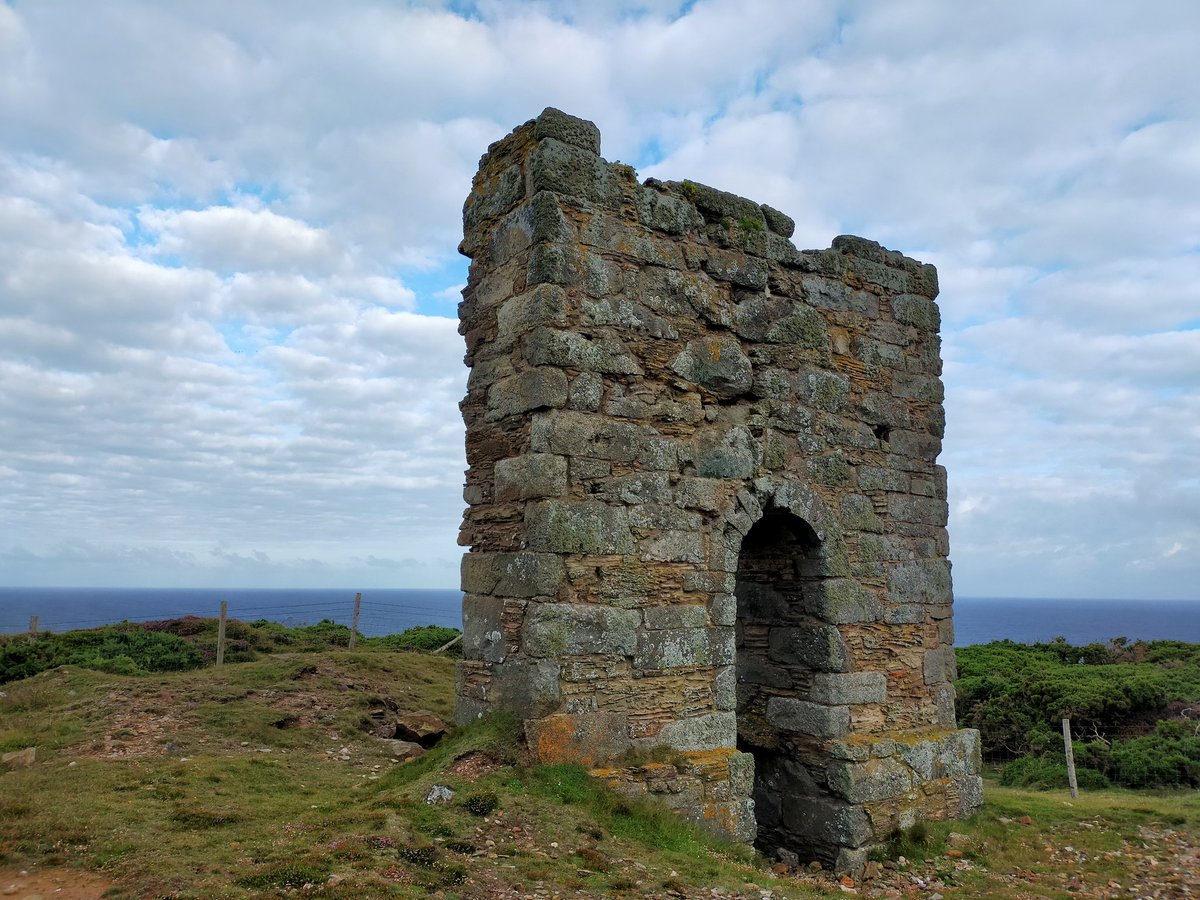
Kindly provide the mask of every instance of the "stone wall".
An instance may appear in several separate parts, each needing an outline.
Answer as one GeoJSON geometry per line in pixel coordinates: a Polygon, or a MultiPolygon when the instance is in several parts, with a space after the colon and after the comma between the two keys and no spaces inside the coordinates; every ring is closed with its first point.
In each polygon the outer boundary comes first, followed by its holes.
{"type": "Polygon", "coordinates": [[[518,714],[539,760],[582,762],[626,791],[661,795],[688,817],[763,848],[853,869],[895,828],[922,819],[969,815],[981,802],[977,734],[955,729],[945,470],[936,464],[944,425],[936,270],[861,238],[840,236],[827,251],[798,251],[789,240],[794,223],[778,210],[689,181],[639,183],[630,167],[602,160],[596,126],[549,108],[488,149],[465,206],[463,253],[473,259],[460,313],[471,373],[462,411],[467,427],[467,471],[463,528],[464,654],[458,681],[458,719],[465,723],[496,709],[518,714]],[[673,761],[636,764],[636,755],[660,746],[680,751],[673,761]]]}

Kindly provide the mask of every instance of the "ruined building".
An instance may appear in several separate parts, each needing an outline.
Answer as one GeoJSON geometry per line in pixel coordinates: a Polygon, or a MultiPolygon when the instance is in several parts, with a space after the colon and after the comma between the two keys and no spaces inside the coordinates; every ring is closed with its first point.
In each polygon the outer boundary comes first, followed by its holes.
{"type": "Polygon", "coordinates": [[[898,826],[973,813],[982,800],[977,732],[956,729],[945,470],[936,464],[944,424],[936,270],[858,237],[838,237],[827,251],[798,251],[789,240],[794,222],[775,209],[691,181],[638,183],[631,167],[602,160],[596,126],[549,108],[488,149],[465,206],[462,252],[473,260],[460,311],[471,371],[464,412],[468,465],[463,529],[464,655],[458,682],[458,721],[505,709],[522,719],[529,745],[540,761],[580,761],[624,791],[654,795],[696,822],[764,849],[853,869],[898,826]],[[666,761],[638,763],[637,752],[663,745],[681,751],[666,761]]]}

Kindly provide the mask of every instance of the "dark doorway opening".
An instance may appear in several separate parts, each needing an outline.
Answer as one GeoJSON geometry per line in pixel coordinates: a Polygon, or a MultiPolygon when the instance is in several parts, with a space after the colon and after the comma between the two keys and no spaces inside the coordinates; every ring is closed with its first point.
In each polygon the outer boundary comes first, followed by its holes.
{"type": "Polygon", "coordinates": [[[812,652],[831,628],[813,615],[822,588],[822,543],[813,527],[803,519],[787,511],[769,511],[748,531],[741,544],[736,585],[737,611],[737,650],[736,654],[738,750],[752,754],[755,762],[754,798],[758,848],[773,859],[782,850],[804,861],[815,858],[830,862],[831,849],[808,837],[811,802],[824,794],[823,754],[813,739],[773,724],[780,702],[808,699],[813,676],[812,652]]]}

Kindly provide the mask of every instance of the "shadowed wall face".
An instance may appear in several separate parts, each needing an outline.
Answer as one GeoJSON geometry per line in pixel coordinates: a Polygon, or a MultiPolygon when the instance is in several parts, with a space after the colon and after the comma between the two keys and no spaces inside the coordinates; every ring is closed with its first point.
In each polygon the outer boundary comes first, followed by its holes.
{"type": "Polygon", "coordinates": [[[580,761],[627,792],[654,795],[706,826],[763,847],[852,869],[897,825],[973,812],[981,800],[976,734],[955,729],[945,471],[936,464],[943,424],[935,270],[860,238],[838,237],[828,251],[799,251],[791,244],[792,220],[772,208],[692,182],[638,182],[631,168],[602,160],[595,125],[549,109],[488,149],[465,206],[463,252],[473,260],[460,314],[471,373],[464,402],[468,465],[463,526],[464,654],[457,687],[460,722],[500,709],[521,717],[531,749],[543,761],[580,761]],[[672,747],[676,755],[637,765],[639,753],[672,747]]]}

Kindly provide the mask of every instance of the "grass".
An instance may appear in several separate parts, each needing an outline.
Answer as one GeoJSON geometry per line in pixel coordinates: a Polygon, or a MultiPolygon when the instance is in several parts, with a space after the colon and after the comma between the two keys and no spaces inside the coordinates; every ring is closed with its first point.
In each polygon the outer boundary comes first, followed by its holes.
{"type": "Polygon", "coordinates": [[[453,701],[453,659],[370,649],[273,656],[223,667],[131,677],[68,666],[5,685],[7,696],[0,700],[0,744],[39,747],[36,766],[0,775],[0,869],[66,866],[91,870],[112,881],[115,896],[234,897],[281,895],[309,884],[313,896],[425,896],[431,891],[485,895],[514,887],[585,892],[653,891],[674,877],[690,892],[700,885],[737,889],[748,881],[775,884],[742,850],[712,841],[660,810],[623,804],[577,767],[521,767],[516,722],[497,717],[454,731],[431,751],[407,765],[392,764],[387,747],[359,730],[373,701],[386,698],[402,710],[426,709],[450,719],[453,701]],[[434,783],[450,786],[455,798],[443,806],[423,802],[434,783]],[[471,754],[488,762],[481,771],[456,774],[455,761],[471,754]]]}
{"type": "MultiPolygon", "coordinates": [[[[0,869],[68,866],[98,872],[112,883],[112,896],[234,897],[277,896],[300,890],[317,897],[487,896],[508,891],[588,895],[707,895],[712,888],[756,896],[747,883],[786,898],[841,892],[835,884],[774,877],[748,849],[715,841],[656,806],[622,800],[576,765],[523,766],[517,722],[497,716],[454,731],[429,753],[405,765],[392,764],[386,747],[360,730],[372,703],[385,699],[403,710],[428,709],[448,719],[453,703],[453,659],[369,649],[278,655],[224,667],[132,677],[67,666],[7,685],[0,703],[0,746],[38,746],[36,766],[0,775],[0,869]],[[452,800],[435,806],[424,801],[434,784],[452,789],[452,800]]],[[[935,823],[899,834],[875,855],[881,868],[901,857],[946,885],[945,896],[1067,896],[1058,879],[1067,869],[1099,885],[1128,876],[1130,847],[1141,846],[1145,828],[1200,830],[1200,799],[1195,792],[1149,794],[1112,790],[1085,792],[1076,802],[1059,793],[1004,788],[989,780],[984,810],[971,822],[935,823]],[[1056,854],[1065,846],[1086,857],[1066,863],[1056,854]]]]}

